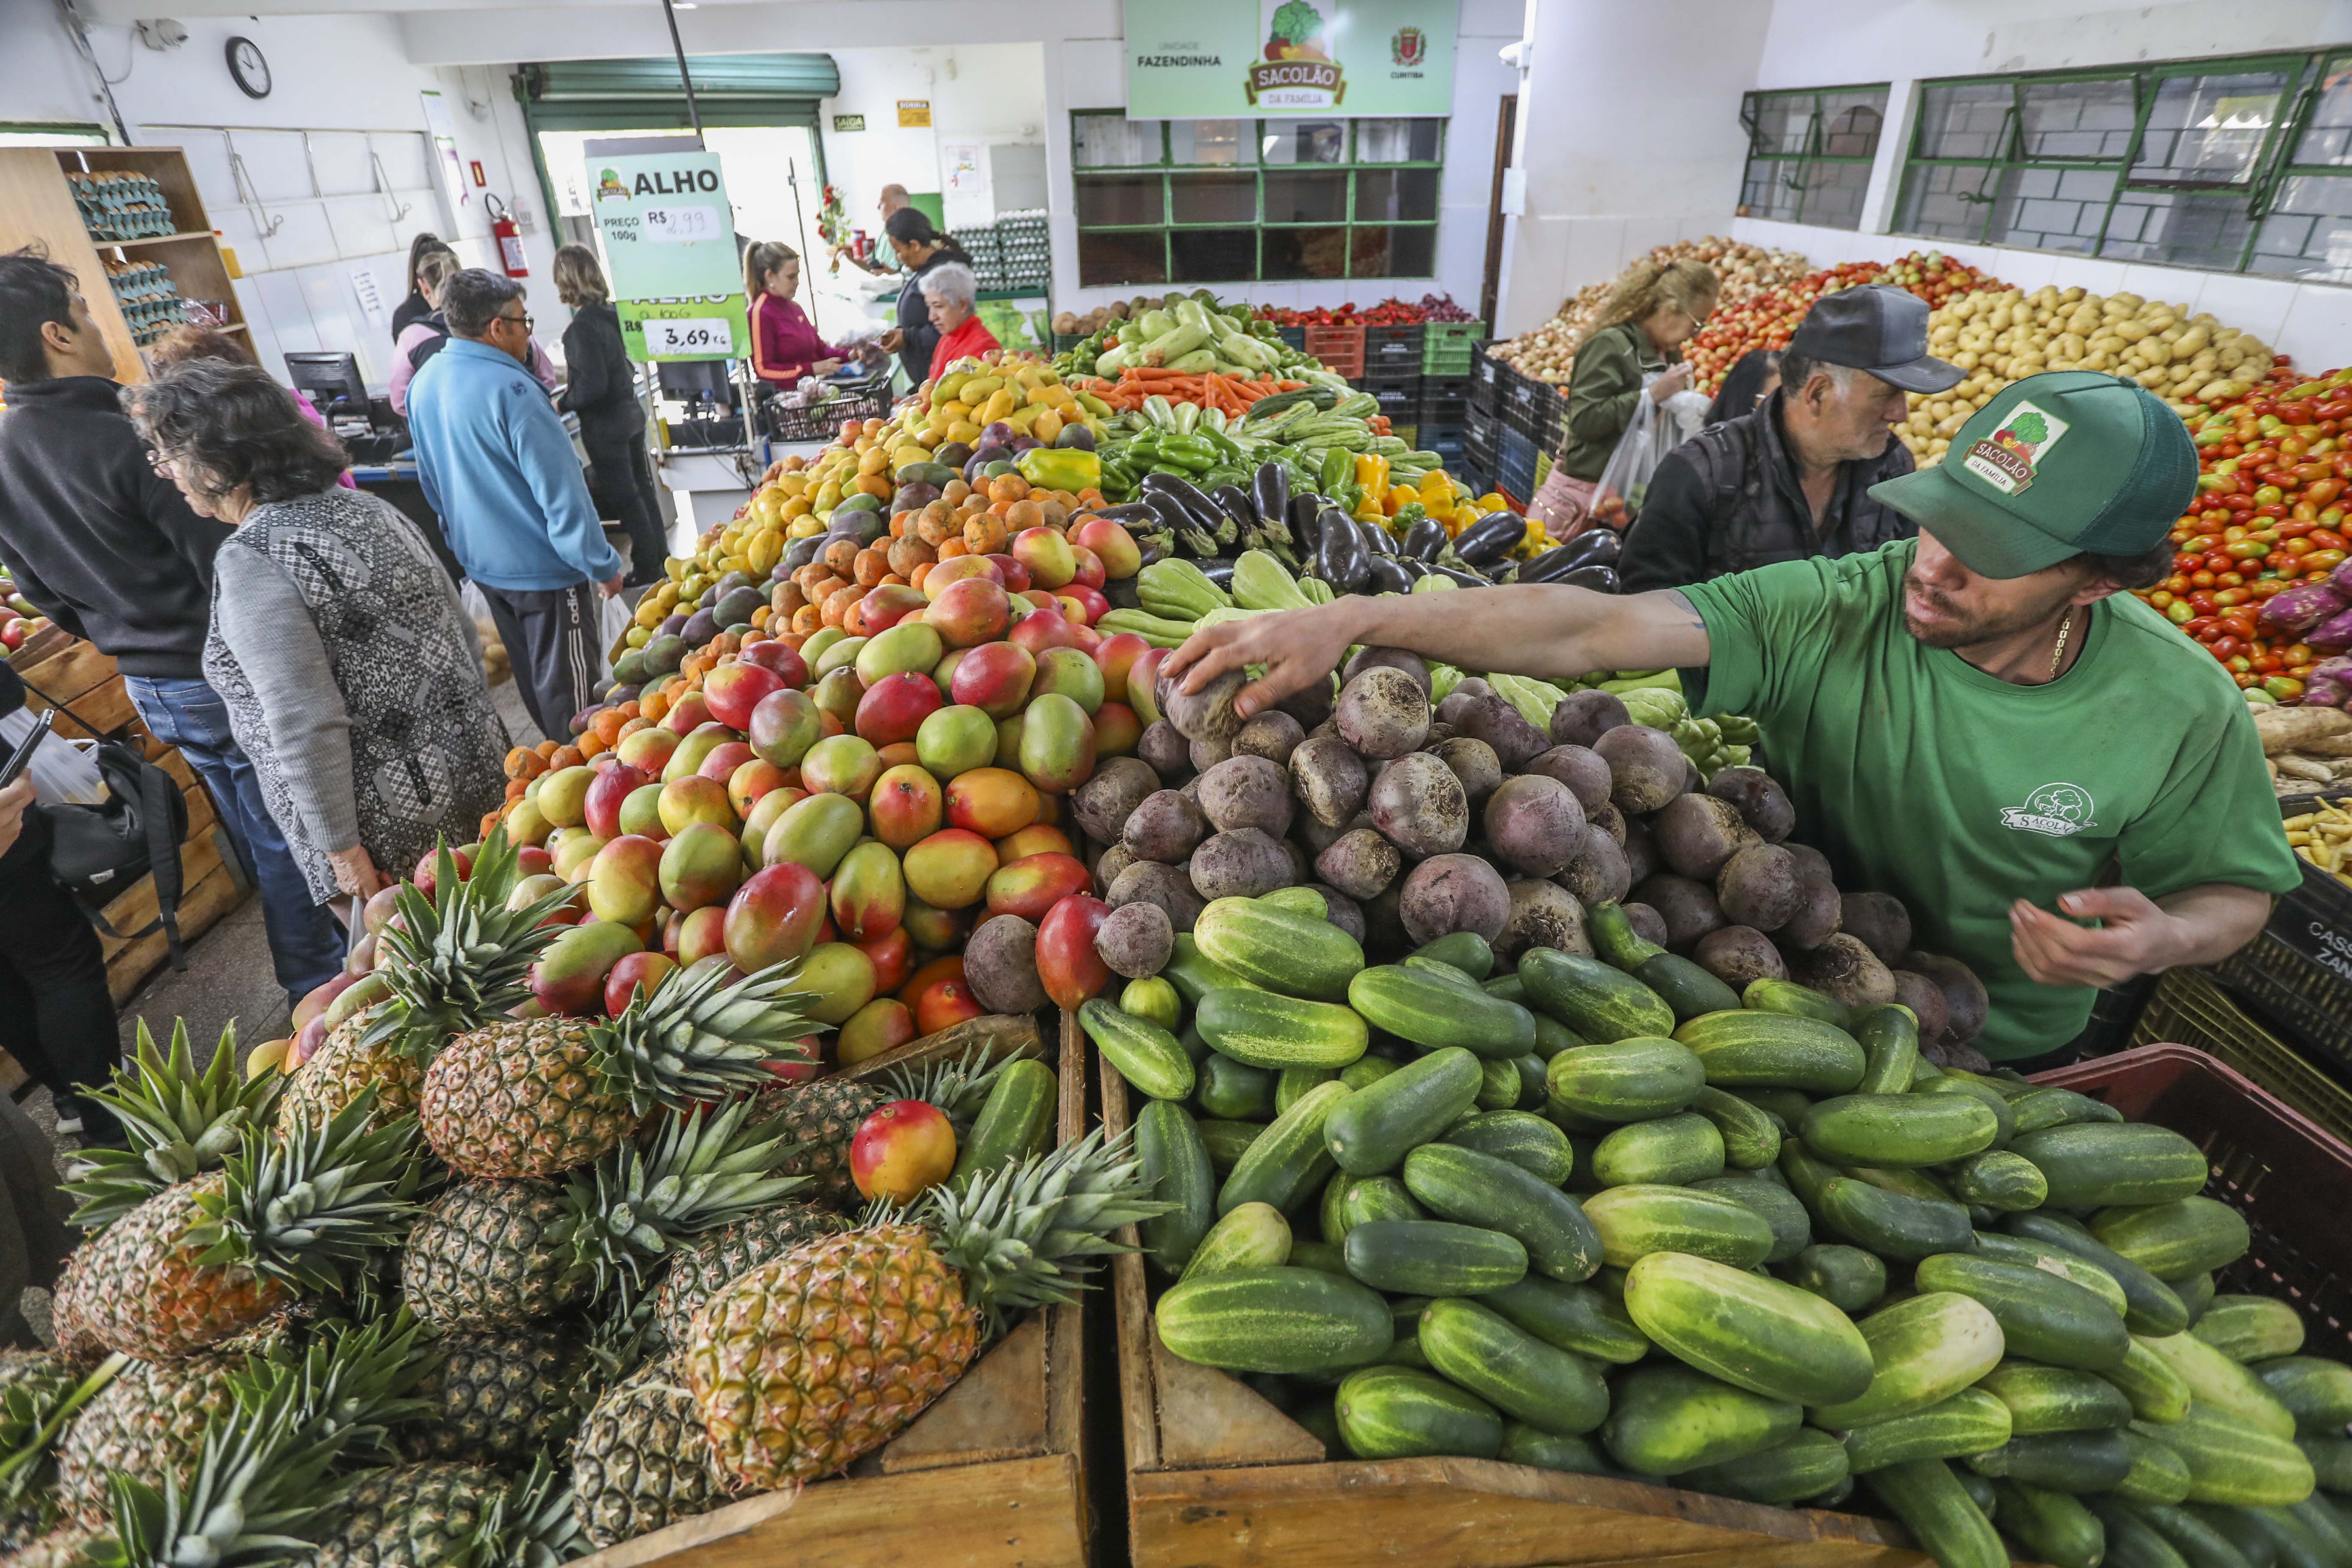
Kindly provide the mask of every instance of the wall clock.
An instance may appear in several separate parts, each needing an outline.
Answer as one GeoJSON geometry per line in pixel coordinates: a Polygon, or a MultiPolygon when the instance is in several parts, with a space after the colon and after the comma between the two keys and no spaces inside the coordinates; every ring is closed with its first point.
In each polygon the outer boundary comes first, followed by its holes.
{"type": "Polygon", "coordinates": [[[265,58],[257,45],[245,37],[233,37],[226,40],[226,56],[228,68],[236,83],[248,97],[257,100],[268,97],[272,88],[271,74],[265,58]]]}

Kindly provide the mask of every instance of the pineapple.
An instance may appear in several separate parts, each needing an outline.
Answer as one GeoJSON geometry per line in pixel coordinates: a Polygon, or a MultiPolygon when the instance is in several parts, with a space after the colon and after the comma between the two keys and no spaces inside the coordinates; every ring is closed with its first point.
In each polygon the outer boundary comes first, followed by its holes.
{"type": "Polygon", "coordinates": [[[236,1026],[225,1027],[203,1072],[194,1068],[184,1019],[175,1021],[168,1054],[160,1053],[143,1019],[138,1023],[132,1063],[114,1072],[111,1085],[91,1095],[116,1112],[131,1142],[127,1150],[96,1149],[85,1152],[83,1174],[60,1186],[85,1200],[73,1216],[75,1223],[92,1230],[103,1228],[166,1187],[217,1168],[239,1146],[245,1128],[267,1124],[285,1079],[273,1071],[247,1080],[237,1069],[236,1026]]]}
{"type": "Polygon", "coordinates": [[[694,1318],[682,1361],[719,1467],[740,1482],[761,1491],[783,1488],[835,1472],[889,1440],[961,1375],[1008,1313],[1067,1300],[1094,1258],[1118,1249],[1106,1238],[1117,1227],[1168,1210],[1152,1200],[1128,1146],[1106,1144],[1099,1131],[1064,1149],[982,1174],[961,1192],[942,1185],[926,1194],[908,1223],[892,1222],[807,1244],[734,1281],[694,1318]]]}
{"type": "Polygon", "coordinates": [[[364,1088],[375,1087],[379,1119],[385,1121],[415,1113],[422,1094],[426,1065],[451,1037],[499,1017],[527,998],[530,967],[560,929],[541,923],[572,895],[569,888],[516,910],[508,906],[519,873],[515,852],[499,827],[486,839],[469,877],[461,881],[446,844],[437,852],[434,899],[409,886],[396,895],[399,924],[386,924],[378,934],[385,958],[377,970],[391,990],[390,999],[346,1018],[293,1078],[278,1110],[281,1128],[299,1116],[318,1123],[350,1103],[364,1088]]]}
{"type": "Polygon", "coordinates": [[[960,1138],[968,1134],[971,1121],[984,1102],[1000,1064],[984,1068],[979,1063],[987,1047],[978,1046],[955,1063],[939,1063],[921,1070],[894,1068],[880,1085],[837,1077],[800,1083],[781,1082],[760,1089],[753,1096],[754,1115],[773,1121],[777,1129],[795,1148],[780,1168],[782,1173],[810,1177],[813,1198],[845,1210],[863,1206],[849,1167],[855,1133],[866,1117],[895,1099],[914,1099],[933,1104],[948,1114],[960,1138]]]}
{"type": "Polygon", "coordinates": [[[777,964],[730,985],[728,966],[715,963],[675,973],[648,999],[640,993],[620,1016],[606,1022],[554,1016],[498,1023],[460,1037],[442,1052],[425,1074],[421,1114],[426,1138],[437,1154],[460,1173],[479,1178],[551,1175],[591,1163],[625,1139],[659,1107],[678,1110],[770,1079],[766,1061],[793,1055],[810,1026],[789,987],[800,971],[793,963],[777,964]]]}
{"type": "Polygon", "coordinates": [[[702,1237],[677,1252],[656,1289],[653,1299],[655,1331],[662,1342],[673,1345],[683,1343],[691,1317],[715,1293],[756,1267],[780,1258],[803,1243],[841,1233],[848,1225],[840,1216],[809,1204],[788,1202],[754,1213],[702,1237]]]}
{"type": "Polygon", "coordinates": [[[432,1405],[427,1415],[404,1430],[401,1447],[410,1458],[421,1460],[452,1460],[497,1466],[523,1463],[561,1443],[582,1417],[580,1389],[587,1363],[581,1340],[562,1329],[535,1326],[442,1337],[433,1347],[445,1358],[419,1384],[418,1394],[432,1405]]]}
{"type": "Polygon", "coordinates": [[[414,1212],[404,1193],[414,1173],[415,1122],[370,1129],[374,1096],[370,1090],[322,1126],[298,1120],[284,1141],[250,1126],[223,1168],[156,1193],[79,1248],[60,1289],[61,1315],[76,1339],[152,1360],[184,1355],[224,1341],[257,1324],[306,1291],[331,1290],[347,1267],[395,1238],[414,1212]]]}
{"type": "Polygon", "coordinates": [[[730,1500],[730,1484],[712,1461],[708,1435],[677,1362],[673,1357],[647,1364],[604,1394],[586,1416],[571,1447],[575,1519],[591,1545],[600,1550],[721,1506],[730,1500]]]}
{"type": "Polygon", "coordinates": [[[463,1182],[434,1200],[410,1235],[402,1258],[402,1289],[421,1317],[446,1330],[476,1331],[532,1321],[588,1300],[641,1288],[647,1272],[646,1256],[664,1254],[676,1238],[727,1224],[775,1203],[799,1184],[771,1173],[784,1151],[765,1127],[746,1127],[749,1102],[738,1100],[712,1114],[671,1115],[646,1149],[623,1142],[563,1185],[540,1179],[463,1182]]]}
{"type": "Polygon", "coordinates": [[[313,1568],[471,1568],[475,1564],[518,1564],[559,1562],[580,1553],[569,1490],[559,1487],[552,1468],[543,1456],[528,1478],[519,1482],[485,1467],[445,1461],[408,1465],[363,1472],[351,1484],[331,1529],[319,1535],[313,1568]]]}
{"type": "Polygon", "coordinates": [[[92,1372],[50,1352],[0,1351],[0,1452],[7,1456],[0,1460],[0,1551],[19,1552],[61,1523],[66,1511],[55,1449],[60,1436],[117,1375],[129,1359],[116,1355],[92,1372]]]}

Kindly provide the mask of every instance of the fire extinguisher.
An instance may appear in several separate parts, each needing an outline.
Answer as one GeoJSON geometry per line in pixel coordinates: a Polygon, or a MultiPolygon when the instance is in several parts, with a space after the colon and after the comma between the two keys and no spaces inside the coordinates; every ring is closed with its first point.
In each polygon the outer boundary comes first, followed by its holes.
{"type": "Polygon", "coordinates": [[[485,193],[486,206],[491,216],[491,233],[497,242],[503,269],[510,278],[524,278],[529,276],[520,225],[495,195],[485,193]]]}

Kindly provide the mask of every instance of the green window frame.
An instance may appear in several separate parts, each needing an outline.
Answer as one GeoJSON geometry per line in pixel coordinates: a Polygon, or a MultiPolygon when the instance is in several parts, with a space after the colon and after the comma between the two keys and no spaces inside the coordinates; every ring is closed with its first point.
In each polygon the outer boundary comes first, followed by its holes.
{"type": "Polygon", "coordinates": [[[1890,89],[1888,82],[1744,93],[1739,119],[1748,136],[1748,149],[1736,216],[1858,231],[1864,202],[1877,154],[1890,89]]]}
{"type": "Polygon", "coordinates": [[[2352,48],[2237,56],[2063,71],[1924,80],[1891,229],[1898,235],[2096,256],[2106,259],[2352,283],[2352,48]]]}
{"type": "Polygon", "coordinates": [[[1080,285],[1089,287],[1434,278],[1446,120],[1439,118],[1131,121],[1117,109],[1072,111],[1080,285]]]}

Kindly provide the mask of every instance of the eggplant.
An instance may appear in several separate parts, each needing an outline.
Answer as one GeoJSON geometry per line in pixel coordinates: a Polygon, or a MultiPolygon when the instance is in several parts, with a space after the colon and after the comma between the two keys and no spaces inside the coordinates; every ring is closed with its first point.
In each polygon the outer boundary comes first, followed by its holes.
{"type": "Polygon", "coordinates": [[[1425,563],[1434,562],[1448,540],[1444,526],[1435,518],[1424,517],[1411,525],[1404,536],[1400,548],[1400,556],[1425,563]]]}
{"type": "Polygon", "coordinates": [[[1224,516],[1223,510],[1196,486],[1178,476],[1156,470],[1144,476],[1139,486],[1143,497],[1162,496],[1172,499],[1192,516],[1199,527],[1207,531],[1214,531],[1224,516]]]}
{"type": "Polygon", "coordinates": [[[1460,586],[1467,589],[1493,585],[1488,580],[1475,574],[1446,565],[1433,563],[1429,569],[1431,573],[1447,577],[1460,586]]]}
{"type": "Polygon", "coordinates": [[[1280,461],[1269,460],[1261,464],[1253,479],[1250,500],[1260,524],[1286,529],[1290,520],[1289,472],[1280,461]]]}
{"type": "Polygon", "coordinates": [[[1223,516],[1232,519],[1240,529],[1254,529],[1256,513],[1250,496],[1236,485],[1221,485],[1207,493],[1211,501],[1217,506],[1223,516]]]}
{"type": "MultiPolygon", "coordinates": [[[[1135,577],[1108,579],[1100,591],[1113,608],[1141,608],[1135,577]]],[[[1157,551],[1139,551],[1139,555],[1147,557],[1146,563],[1159,556],[1157,551]]]]}
{"type": "Polygon", "coordinates": [[[1374,556],[1370,563],[1369,592],[1410,593],[1412,580],[1397,559],[1390,556],[1374,556]]]}
{"type": "Polygon", "coordinates": [[[1432,568],[1429,563],[1411,555],[1401,555],[1398,559],[1398,563],[1410,580],[1417,582],[1421,578],[1428,574],[1432,568]]]}
{"type": "Polygon", "coordinates": [[[1303,559],[1311,558],[1316,551],[1320,538],[1319,517],[1322,510],[1334,504],[1326,498],[1311,492],[1292,496],[1286,508],[1289,534],[1296,548],[1303,559]]]}
{"type": "Polygon", "coordinates": [[[1223,557],[1212,557],[1198,561],[1195,564],[1210,581],[1221,588],[1230,589],[1235,565],[1234,559],[1223,557]]]}
{"type": "Polygon", "coordinates": [[[1523,517],[1507,511],[1499,512],[1465,531],[1453,542],[1456,552],[1465,565],[1482,569],[1500,561],[1524,540],[1528,524],[1523,517]]]}
{"type": "Polygon", "coordinates": [[[1370,577],[1370,555],[1353,522],[1335,506],[1324,510],[1319,520],[1320,539],[1315,554],[1316,574],[1339,593],[1361,593],[1370,577]]]}
{"type": "Polygon", "coordinates": [[[1575,546],[1571,543],[1547,551],[1520,564],[1517,578],[1518,582],[1534,583],[1552,582],[1586,563],[1579,559],[1575,546]]]}
{"type": "Polygon", "coordinates": [[[1572,539],[1559,548],[1574,552],[1574,564],[1616,564],[1622,552],[1623,536],[1612,529],[1601,527],[1591,529],[1572,539]]]}
{"type": "Polygon", "coordinates": [[[1375,557],[1393,559],[1397,553],[1395,542],[1385,527],[1380,524],[1355,520],[1354,526],[1361,532],[1367,552],[1375,557]]]}
{"type": "Polygon", "coordinates": [[[1188,552],[1199,557],[1214,554],[1213,534],[1177,498],[1159,491],[1146,494],[1145,502],[1155,514],[1160,524],[1188,552]]]}
{"type": "Polygon", "coordinates": [[[1145,502],[1138,501],[1087,510],[1089,514],[1122,523],[1139,522],[1154,528],[1159,525],[1159,514],[1145,502]]]}
{"type": "Polygon", "coordinates": [[[1577,568],[1556,581],[1566,585],[1614,595],[1620,591],[1620,580],[1614,567],[1606,565],[1589,565],[1577,568]]]}

